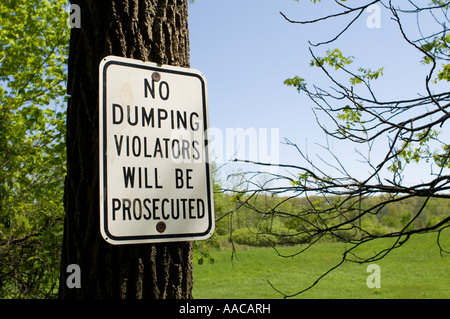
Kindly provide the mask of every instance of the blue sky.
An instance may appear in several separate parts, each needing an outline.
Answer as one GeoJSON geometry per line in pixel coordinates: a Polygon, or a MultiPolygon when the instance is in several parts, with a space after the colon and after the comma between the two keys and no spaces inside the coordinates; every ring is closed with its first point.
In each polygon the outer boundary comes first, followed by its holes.
{"type": "MultiPolygon", "coordinates": [[[[308,20],[341,11],[328,0],[313,4],[308,0],[207,0],[197,0],[189,9],[191,67],[202,71],[207,78],[210,116],[210,126],[224,131],[228,128],[278,128],[280,142],[287,138],[298,145],[312,156],[323,151],[316,143],[326,144],[325,136],[320,129],[311,110],[313,104],[306,96],[283,84],[284,79],[298,75],[310,82],[328,89],[329,85],[322,73],[308,66],[311,60],[308,41],[317,42],[331,39],[348,20],[338,19],[310,25],[291,24],[280,15],[280,11],[293,20],[308,20]]],[[[345,56],[354,56],[355,71],[360,66],[374,70],[384,66],[384,76],[374,83],[374,89],[380,98],[385,100],[410,97],[424,92],[424,77],[429,68],[418,63],[422,56],[405,43],[387,11],[383,8],[381,12],[381,28],[369,28],[366,22],[372,13],[366,11],[355,24],[335,43],[314,49],[316,56],[323,56],[327,49],[340,48],[345,56]]],[[[333,141],[333,149],[343,162],[364,174],[368,169],[356,161],[355,145],[333,141]]],[[[299,165],[300,159],[293,148],[280,144],[279,162],[299,165]]],[[[404,22],[415,26],[415,15],[404,22]]],[[[411,28],[412,33],[417,33],[417,28],[411,28]]],[[[421,23],[426,27],[428,23],[421,23]]]]}

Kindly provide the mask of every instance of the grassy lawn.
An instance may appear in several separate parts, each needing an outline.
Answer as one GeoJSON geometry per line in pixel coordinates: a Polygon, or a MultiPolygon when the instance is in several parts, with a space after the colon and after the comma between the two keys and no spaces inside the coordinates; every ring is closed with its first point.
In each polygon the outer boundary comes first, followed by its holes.
{"type": "MultiPolygon", "coordinates": [[[[272,299],[282,297],[267,283],[268,279],[273,285],[287,294],[294,293],[309,286],[322,273],[340,261],[343,247],[342,243],[322,243],[293,258],[281,258],[270,248],[261,248],[241,249],[237,250],[237,259],[231,260],[231,250],[218,250],[212,252],[215,264],[194,265],[194,297],[198,299],[212,299],[255,298],[272,299]]],[[[441,298],[450,298],[450,255],[445,254],[441,258],[436,241],[437,233],[414,236],[404,245],[376,263],[381,268],[381,288],[369,289],[366,284],[367,277],[371,274],[367,272],[367,265],[347,262],[324,278],[312,289],[296,297],[299,298],[441,298]]],[[[389,242],[385,240],[365,247],[361,254],[385,248],[389,242]]],[[[450,231],[441,233],[441,243],[444,249],[450,252],[450,231]]],[[[288,247],[280,249],[284,254],[295,253],[300,247],[288,247]]]]}

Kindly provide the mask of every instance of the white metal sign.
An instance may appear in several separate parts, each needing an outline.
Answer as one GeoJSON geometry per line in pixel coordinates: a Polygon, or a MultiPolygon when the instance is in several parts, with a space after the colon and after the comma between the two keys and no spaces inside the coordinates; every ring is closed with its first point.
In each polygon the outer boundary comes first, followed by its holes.
{"type": "Polygon", "coordinates": [[[211,236],[214,228],[214,219],[211,172],[208,150],[208,121],[207,87],[205,78],[199,71],[112,56],[108,56],[101,61],[99,69],[99,103],[100,225],[102,237],[111,244],[127,244],[195,240],[205,239],[211,236]]]}

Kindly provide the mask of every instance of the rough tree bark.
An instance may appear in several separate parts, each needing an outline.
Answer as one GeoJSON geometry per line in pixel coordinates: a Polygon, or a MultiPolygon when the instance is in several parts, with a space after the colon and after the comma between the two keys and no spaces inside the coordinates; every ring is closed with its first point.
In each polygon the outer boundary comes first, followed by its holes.
{"type": "Polygon", "coordinates": [[[179,243],[113,246],[105,242],[100,235],[99,218],[98,94],[98,68],[102,57],[113,55],[185,67],[189,67],[189,39],[187,21],[188,7],[187,0],[78,0],[71,3],[79,5],[81,14],[81,28],[72,28],[71,33],[68,72],[68,93],[70,97],[67,113],[67,174],[65,188],[65,208],[66,212],[59,293],[59,298],[192,298],[192,245],[186,242],[179,243]],[[67,288],[66,281],[69,274],[65,270],[69,264],[78,264],[81,270],[81,288],[67,288]]]}

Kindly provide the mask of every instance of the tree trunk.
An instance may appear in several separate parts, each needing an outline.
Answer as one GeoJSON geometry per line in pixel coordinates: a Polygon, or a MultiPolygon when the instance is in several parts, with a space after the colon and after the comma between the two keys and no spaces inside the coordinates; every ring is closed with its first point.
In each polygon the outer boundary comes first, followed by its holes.
{"type": "Polygon", "coordinates": [[[59,298],[192,298],[192,245],[188,242],[160,244],[149,244],[114,246],[105,242],[101,236],[99,222],[99,190],[98,89],[99,63],[104,56],[113,55],[185,67],[189,67],[189,45],[187,19],[188,9],[187,0],[79,0],[71,3],[79,5],[81,14],[81,28],[72,28],[71,33],[68,72],[68,93],[70,97],[67,112],[67,174],[65,188],[65,222],[59,293],[59,298]],[[71,264],[77,264],[80,268],[81,288],[69,288],[66,283],[68,277],[67,266],[71,264]]]}

